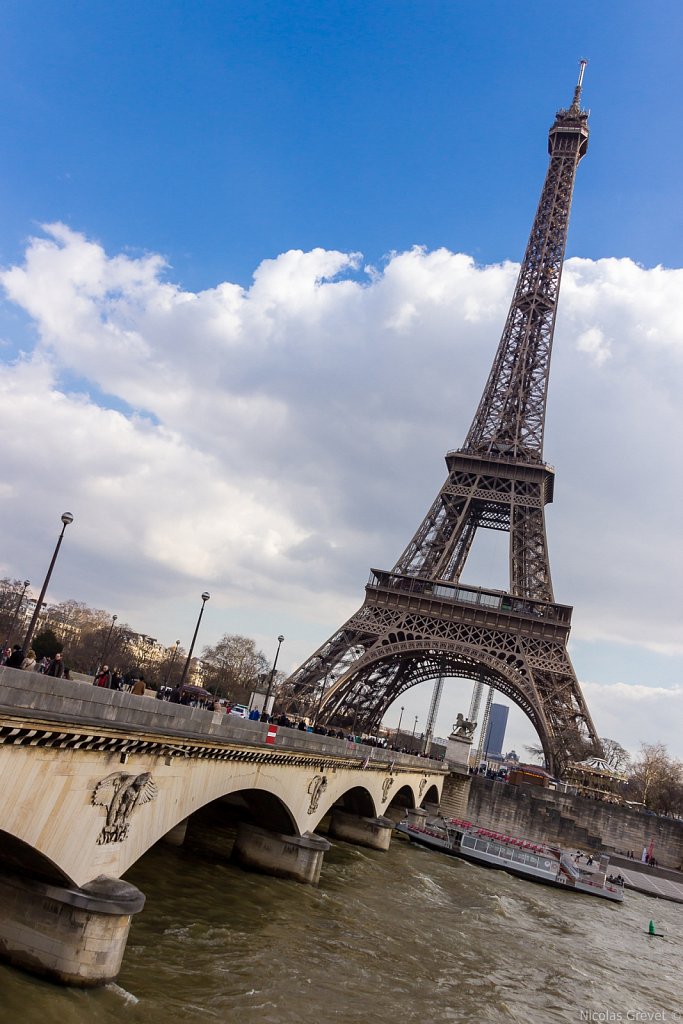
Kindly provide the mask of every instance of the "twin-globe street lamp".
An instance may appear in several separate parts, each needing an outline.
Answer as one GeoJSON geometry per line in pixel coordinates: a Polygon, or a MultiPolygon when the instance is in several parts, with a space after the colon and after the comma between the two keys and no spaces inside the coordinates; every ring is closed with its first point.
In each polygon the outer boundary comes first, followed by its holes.
{"type": "Polygon", "coordinates": [[[272,669],[270,674],[263,711],[269,715],[269,704],[272,686],[276,668],[281,645],[286,638],[282,635],[278,635],[278,645],[272,669]]]}
{"type": "Polygon", "coordinates": [[[170,677],[174,662],[178,652],[180,645],[180,640],[176,640],[164,682],[163,686],[168,686],[170,677]]]}
{"type": "Polygon", "coordinates": [[[115,613],[112,617],[112,621],[110,625],[98,663],[95,675],[97,677],[105,662],[111,638],[115,623],[118,617],[115,613]]]}
{"type": "Polygon", "coordinates": [[[201,594],[202,604],[195,629],[191,645],[190,646],[187,658],[184,666],[179,685],[182,689],[188,672],[192,657],[193,652],[206,602],[210,599],[210,595],[207,591],[201,594]]]}
{"type": "Polygon", "coordinates": [[[61,517],[63,525],[38,599],[24,640],[23,647],[24,656],[26,656],[30,646],[38,619],[44,600],[45,595],[61,544],[67,526],[73,522],[74,516],[69,512],[64,512],[61,517]]]}

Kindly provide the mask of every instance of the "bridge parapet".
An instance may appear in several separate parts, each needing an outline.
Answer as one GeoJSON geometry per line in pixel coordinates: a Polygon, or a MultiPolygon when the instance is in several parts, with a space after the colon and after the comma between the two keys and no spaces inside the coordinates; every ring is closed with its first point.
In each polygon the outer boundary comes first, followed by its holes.
{"type": "Polygon", "coordinates": [[[4,728],[0,729],[0,741],[11,727],[10,720],[16,718],[100,728],[108,726],[130,733],[132,739],[143,734],[154,734],[179,740],[243,743],[277,749],[328,755],[332,757],[367,759],[382,764],[432,770],[442,768],[440,762],[379,747],[287,728],[279,728],[272,743],[267,743],[268,725],[219,712],[208,711],[71,681],[0,666],[0,715],[4,728]]]}

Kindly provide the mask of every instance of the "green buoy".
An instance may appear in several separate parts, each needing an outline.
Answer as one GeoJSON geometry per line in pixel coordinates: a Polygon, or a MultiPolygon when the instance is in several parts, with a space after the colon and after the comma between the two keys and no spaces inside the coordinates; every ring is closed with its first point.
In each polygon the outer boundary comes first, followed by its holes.
{"type": "Polygon", "coordinates": [[[648,935],[658,937],[663,937],[663,933],[656,933],[655,926],[653,920],[650,920],[649,924],[648,935]]]}

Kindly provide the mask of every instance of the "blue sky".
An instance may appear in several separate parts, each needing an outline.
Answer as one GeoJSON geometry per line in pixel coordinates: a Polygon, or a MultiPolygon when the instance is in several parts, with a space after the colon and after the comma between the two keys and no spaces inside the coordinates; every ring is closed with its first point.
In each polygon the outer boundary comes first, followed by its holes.
{"type": "MultiPolygon", "coordinates": [[[[292,669],[356,609],[370,565],[391,566],[441,485],[444,451],[462,442],[494,352],[546,169],[546,133],[557,108],[571,101],[580,56],[588,58],[583,101],[591,110],[589,152],[578,173],[550,394],[546,456],[559,469],[555,503],[548,515],[557,599],[576,605],[571,652],[600,731],[636,749],[641,739],[679,744],[670,709],[683,710],[682,654],[674,609],[680,607],[680,401],[682,340],[680,134],[682,7],[673,3],[172,3],[9,2],[4,5],[0,50],[3,156],[0,171],[1,358],[3,362],[5,473],[0,573],[39,579],[53,524],[66,507],[78,517],[52,596],[79,598],[110,610],[166,643],[186,634],[198,593],[213,591],[205,619],[206,642],[226,631],[254,635],[267,653],[280,630],[289,637],[283,667],[292,669]]],[[[442,732],[469,700],[461,690],[444,704],[442,732]]],[[[429,694],[411,695],[417,713],[425,717],[429,694]]],[[[531,739],[511,715],[512,742],[531,739]]]]}
{"type": "Polygon", "coordinates": [[[574,215],[569,250],[591,258],[627,255],[647,265],[676,262],[681,228],[679,182],[682,8],[676,3],[563,4],[365,3],[55,3],[5,3],[0,68],[3,98],[2,256],[12,260],[35,223],[58,218],[97,237],[108,249],[163,252],[186,287],[202,288],[227,278],[246,284],[259,261],[291,248],[359,249],[370,262],[415,244],[458,246],[484,263],[509,258],[521,252],[541,176],[545,126],[558,100],[570,98],[579,56],[589,58],[585,95],[592,112],[591,160],[581,172],[591,180],[574,215]]]}

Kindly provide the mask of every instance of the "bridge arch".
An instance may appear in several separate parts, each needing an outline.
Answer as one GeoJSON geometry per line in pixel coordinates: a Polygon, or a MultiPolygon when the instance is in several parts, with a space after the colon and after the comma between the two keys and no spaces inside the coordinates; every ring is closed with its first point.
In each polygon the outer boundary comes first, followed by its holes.
{"type": "Polygon", "coordinates": [[[438,790],[435,786],[430,786],[427,790],[422,800],[421,806],[425,806],[428,804],[439,804],[440,798],[438,790]]]}

